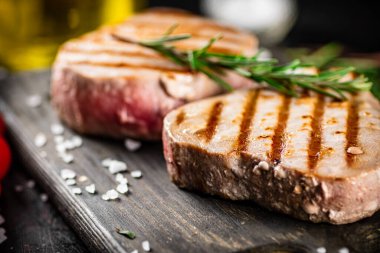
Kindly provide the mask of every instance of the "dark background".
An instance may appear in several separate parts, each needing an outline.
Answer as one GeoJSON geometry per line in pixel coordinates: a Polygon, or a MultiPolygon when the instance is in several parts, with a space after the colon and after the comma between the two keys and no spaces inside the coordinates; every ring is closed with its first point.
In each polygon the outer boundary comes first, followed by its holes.
{"type": "MultiPolygon", "coordinates": [[[[286,46],[299,46],[320,44],[324,44],[332,41],[341,43],[349,47],[354,51],[371,52],[380,50],[380,1],[360,0],[329,0],[297,0],[298,12],[298,16],[295,24],[283,43],[286,46]]],[[[149,6],[171,6],[186,9],[196,13],[201,13],[200,4],[201,0],[183,0],[179,1],[167,0],[149,0],[149,6]]]]}

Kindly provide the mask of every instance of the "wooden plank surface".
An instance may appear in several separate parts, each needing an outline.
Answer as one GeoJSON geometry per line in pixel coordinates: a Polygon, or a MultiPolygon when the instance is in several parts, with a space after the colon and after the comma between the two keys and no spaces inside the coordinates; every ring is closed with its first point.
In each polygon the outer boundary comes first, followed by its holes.
{"type": "Polygon", "coordinates": [[[30,175],[26,172],[24,166],[20,164],[18,156],[13,153],[13,162],[10,171],[2,183],[2,193],[0,197],[0,213],[6,221],[1,225],[6,231],[7,240],[0,244],[0,252],[5,253],[9,252],[16,253],[37,252],[46,253],[57,252],[84,253],[88,253],[85,246],[70,227],[65,223],[57,209],[51,204],[49,200],[43,201],[40,196],[45,193],[36,183],[34,187],[31,187],[30,183],[32,179],[30,175]]]}
{"type": "MultiPolygon", "coordinates": [[[[338,226],[326,224],[314,224],[293,219],[283,215],[267,211],[250,202],[234,202],[211,197],[178,189],[168,178],[163,156],[161,143],[144,143],[141,149],[134,153],[126,151],[122,142],[90,137],[84,138],[84,145],[73,152],[76,161],[70,165],[63,163],[56,153],[50,126],[58,120],[49,103],[49,71],[42,72],[24,73],[12,76],[4,83],[0,84],[0,109],[4,114],[11,131],[11,136],[30,172],[40,183],[71,226],[92,252],[129,252],[136,248],[142,253],[141,244],[142,240],[148,240],[154,252],[275,252],[282,249],[286,252],[316,252],[317,247],[325,247],[328,252],[336,252],[343,247],[349,248],[351,252],[380,252],[380,214],[353,224],[338,226]],[[101,166],[101,160],[108,157],[126,161],[131,171],[137,169],[143,171],[143,178],[138,180],[131,178],[127,172],[132,192],[129,196],[122,196],[120,201],[108,202],[102,200],[100,194],[117,186],[114,177],[101,166]],[[82,188],[90,182],[95,184],[99,193],[93,196],[84,191],[82,195],[74,195],[59,175],[61,168],[70,168],[80,175],[87,175],[89,182],[78,184],[82,188]],[[24,101],[32,94],[39,94],[43,96],[43,104],[37,108],[29,108],[24,101]],[[47,145],[41,149],[34,146],[33,139],[39,131],[45,133],[49,139],[47,145]],[[126,228],[137,233],[136,239],[130,240],[116,233],[115,228],[126,228]],[[41,157],[41,151],[47,152],[47,157],[41,157]]],[[[65,135],[71,137],[74,133],[66,129],[65,135]]]]}

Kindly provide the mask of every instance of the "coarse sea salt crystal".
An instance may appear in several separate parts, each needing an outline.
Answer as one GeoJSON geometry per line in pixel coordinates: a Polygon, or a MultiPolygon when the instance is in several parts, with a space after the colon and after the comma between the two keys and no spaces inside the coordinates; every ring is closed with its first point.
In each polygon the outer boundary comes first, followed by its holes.
{"type": "Polygon", "coordinates": [[[118,173],[119,174],[116,174],[115,180],[121,184],[127,184],[128,182],[127,178],[125,178],[122,174],[118,173]]]}
{"type": "Polygon", "coordinates": [[[44,193],[43,192],[40,196],[41,201],[43,202],[47,202],[48,200],[48,195],[44,193]]]}
{"type": "Polygon", "coordinates": [[[111,174],[114,174],[125,171],[127,170],[127,166],[126,163],[120,161],[114,160],[112,161],[111,161],[109,166],[108,168],[111,174]]]}
{"type": "Polygon", "coordinates": [[[64,133],[64,129],[63,125],[62,125],[58,123],[55,123],[51,125],[50,129],[52,133],[52,134],[57,135],[62,135],[64,133]]]}
{"type": "Polygon", "coordinates": [[[71,190],[73,194],[78,195],[82,194],[82,190],[78,187],[74,187],[76,188],[72,188],[72,190],[71,190]]]}
{"type": "Polygon", "coordinates": [[[47,142],[47,138],[46,138],[45,134],[41,133],[39,133],[35,136],[34,141],[35,146],[40,148],[41,147],[45,146],[47,142]]]}
{"type": "Polygon", "coordinates": [[[119,195],[117,191],[113,189],[112,189],[108,191],[107,190],[107,194],[110,200],[114,200],[119,198],[119,195]]]}
{"type": "Polygon", "coordinates": [[[116,188],[116,189],[119,193],[124,194],[128,192],[128,185],[126,184],[119,184],[116,188]]]}
{"type": "Polygon", "coordinates": [[[62,169],[60,173],[61,176],[64,180],[69,179],[74,179],[76,177],[76,173],[72,170],[68,169],[62,169]]]}
{"type": "Polygon", "coordinates": [[[83,145],[83,141],[81,137],[79,136],[73,136],[71,140],[72,144],[77,148],[81,147],[83,145]]]}
{"type": "Polygon", "coordinates": [[[345,247],[341,248],[338,250],[338,253],[349,253],[349,249],[345,247]]]}
{"type": "Polygon", "coordinates": [[[316,252],[319,253],[326,253],[326,248],[324,247],[320,247],[316,249],[316,252]]]}
{"type": "Polygon", "coordinates": [[[34,188],[35,186],[35,181],[33,180],[28,180],[26,184],[27,187],[30,188],[34,188]]]}
{"type": "Polygon", "coordinates": [[[104,200],[107,201],[111,200],[110,199],[107,193],[105,194],[104,194],[100,197],[104,200]]]}
{"type": "Polygon", "coordinates": [[[54,137],[54,141],[56,144],[60,144],[64,142],[64,137],[60,135],[58,135],[54,137]]]}
{"type": "Polygon", "coordinates": [[[66,153],[61,153],[60,155],[63,161],[68,164],[73,162],[74,160],[74,156],[72,154],[66,153]]]}
{"type": "Polygon", "coordinates": [[[22,192],[24,188],[22,185],[15,185],[14,189],[16,193],[17,192],[22,192]]]}
{"type": "Polygon", "coordinates": [[[149,241],[143,241],[142,243],[142,247],[144,251],[148,252],[151,251],[150,245],[149,241]]]}
{"type": "Polygon", "coordinates": [[[133,152],[138,150],[141,146],[141,142],[131,139],[129,139],[127,138],[124,142],[124,144],[128,151],[132,151],[133,152]]]}
{"type": "Polygon", "coordinates": [[[88,180],[88,177],[84,175],[82,175],[78,177],[78,181],[80,182],[84,182],[88,180]]]}
{"type": "Polygon", "coordinates": [[[7,240],[7,235],[6,237],[5,233],[1,233],[0,236],[0,244],[7,240]]]}
{"type": "Polygon", "coordinates": [[[142,172],[139,170],[134,170],[136,171],[132,171],[131,174],[132,177],[138,179],[142,177],[142,172]]]}
{"type": "Polygon", "coordinates": [[[39,107],[42,103],[42,97],[40,95],[36,94],[35,94],[33,95],[32,95],[28,97],[27,97],[26,101],[26,105],[32,108],[34,108],[39,107]]]}
{"type": "Polygon", "coordinates": [[[136,249],[131,252],[132,253],[138,253],[138,249],[137,251],[136,249]]]}
{"type": "Polygon", "coordinates": [[[95,194],[96,191],[95,184],[92,184],[85,187],[85,189],[86,191],[92,194],[95,194]]]}
{"type": "Polygon", "coordinates": [[[101,161],[102,166],[108,168],[113,160],[114,159],[107,158],[101,161]]]}
{"type": "Polygon", "coordinates": [[[71,186],[76,185],[76,180],[74,179],[67,179],[65,183],[67,184],[65,185],[71,186]]]}

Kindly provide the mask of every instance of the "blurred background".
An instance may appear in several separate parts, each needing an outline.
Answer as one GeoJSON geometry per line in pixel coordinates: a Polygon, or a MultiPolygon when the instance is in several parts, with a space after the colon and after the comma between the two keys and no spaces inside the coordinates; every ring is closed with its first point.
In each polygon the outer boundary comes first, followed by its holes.
{"type": "Polygon", "coordinates": [[[380,1],[358,0],[321,0],[317,1],[305,0],[185,0],[178,1],[168,0],[0,0],[0,68],[14,71],[46,68],[51,65],[59,45],[68,39],[94,29],[101,25],[119,22],[131,15],[148,7],[167,6],[181,8],[213,18],[225,23],[238,26],[251,31],[258,35],[263,46],[278,47],[297,47],[301,46],[314,47],[333,41],[343,44],[353,52],[370,53],[375,57],[379,58],[380,44],[380,34],[377,29],[380,24],[380,1]]]}

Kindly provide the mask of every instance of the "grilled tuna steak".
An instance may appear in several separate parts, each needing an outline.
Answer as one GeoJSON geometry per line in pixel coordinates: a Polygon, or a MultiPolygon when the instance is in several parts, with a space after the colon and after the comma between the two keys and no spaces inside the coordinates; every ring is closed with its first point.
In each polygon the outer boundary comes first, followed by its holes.
{"type": "Polygon", "coordinates": [[[265,207],[288,214],[301,219],[316,222],[328,222],[336,224],[350,223],[371,215],[380,208],[380,107],[377,101],[368,93],[359,94],[344,102],[333,101],[320,95],[311,95],[300,98],[290,98],[268,90],[242,90],[226,95],[188,104],[169,113],[165,119],[163,135],[165,156],[172,181],[180,187],[196,190],[234,200],[253,200],[265,207]]]}
{"type": "MultiPolygon", "coordinates": [[[[120,25],[105,27],[99,30],[68,42],[62,46],[58,54],[53,68],[51,94],[53,103],[62,119],[71,127],[82,133],[103,135],[115,137],[123,137],[127,136],[146,139],[161,139],[163,117],[171,110],[185,103],[220,93],[220,88],[212,81],[202,74],[194,73],[189,70],[174,63],[152,50],[136,45],[119,41],[116,37],[134,41],[161,37],[174,24],[179,24],[172,34],[180,34],[187,33],[192,34],[192,38],[174,43],[179,50],[196,49],[202,47],[215,35],[222,34],[223,38],[211,47],[209,51],[238,54],[253,55],[257,48],[257,41],[254,36],[230,27],[221,25],[206,19],[176,10],[164,10],[156,9],[135,16],[120,25]]],[[[252,82],[233,73],[227,73],[226,80],[236,87],[243,87],[252,86],[252,82]]]]}

